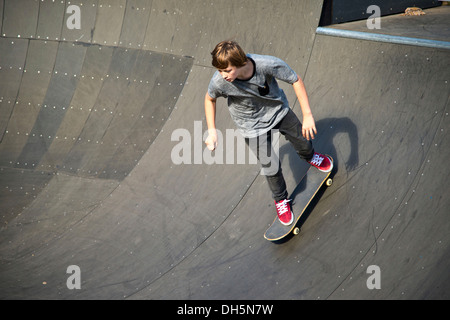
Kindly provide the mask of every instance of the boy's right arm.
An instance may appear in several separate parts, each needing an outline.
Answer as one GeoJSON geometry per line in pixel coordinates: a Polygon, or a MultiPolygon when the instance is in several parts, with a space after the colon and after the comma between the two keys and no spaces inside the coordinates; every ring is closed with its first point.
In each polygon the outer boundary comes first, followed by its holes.
{"type": "Polygon", "coordinates": [[[208,128],[208,137],[205,142],[205,143],[210,151],[213,151],[217,146],[217,134],[215,125],[216,103],[216,99],[211,97],[208,93],[206,93],[205,98],[205,110],[206,120],[208,128]]]}

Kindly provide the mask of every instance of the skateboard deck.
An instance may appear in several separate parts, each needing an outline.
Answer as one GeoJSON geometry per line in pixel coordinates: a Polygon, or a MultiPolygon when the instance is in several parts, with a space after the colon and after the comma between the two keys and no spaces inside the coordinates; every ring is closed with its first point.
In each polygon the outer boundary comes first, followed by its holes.
{"type": "MultiPolygon", "coordinates": [[[[332,180],[330,177],[332,171],[325,173],[320,171],[316,168],[311,166],[300,181],[296,189],[297,190],[301,184],[304,189],[300,192],[293,192],[290,199],[291,200],[291,208],[294,215],[294,222],[287,226],[283,225],[276,216],[271,226],[266,231],[264,235],[265,238],[270,241],[277,241],[282,239],[287,236],[293,231],[293,235],[297,235],[299,233],[300,229],[296,226],[298,221],[301,217],[313,199],[324,183],[328,186],[331,186],[332,180]]],[[[328,157],[333,161],[332,156],[328,157]]]]}

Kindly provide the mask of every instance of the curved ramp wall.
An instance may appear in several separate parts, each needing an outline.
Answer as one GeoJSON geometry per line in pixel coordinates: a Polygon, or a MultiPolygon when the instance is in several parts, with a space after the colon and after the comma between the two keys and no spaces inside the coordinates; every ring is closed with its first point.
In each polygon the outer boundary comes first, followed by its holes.
{"type": "MultiPolygon", "coordinates": [[[[22,1],[2,1],[1,74],[1,142],[0,147],[2,214],[2,296],[11,298],[126,297],[156,280],[205,242],[234,210],[260,171],[256,165],[223,166],[195,165],[174,165],[171,160],[172,132],[183,128],[194,134],[195,124],[203,120],[203,97],[213,70],[210,66],[209,52],[216,43],[225,38],[235,38],[246,45],[248,51],[283,55],[286,60],[301,73],[305,71],[322,4],[310,1],[295,6],[290,2],[253,1],[244,5],[241,1],[100,1],[22,1]],[[91,289],[81,293],[67,290],[64,270],[74,263],[83,270],[83,288],[88,282],[91,289]],[[68,29],[66,23],[72,16],[68,5],[77,5],[81,10],[81,29],[68,29]],[[296,48],[289,45],[286,30],[297,33],[296,48]],[[301,22],[293,26],[292,21],[299,17],[301,22]]],[[[218,115],[221,128],[234,128],[224,107],[218,115]]]]}

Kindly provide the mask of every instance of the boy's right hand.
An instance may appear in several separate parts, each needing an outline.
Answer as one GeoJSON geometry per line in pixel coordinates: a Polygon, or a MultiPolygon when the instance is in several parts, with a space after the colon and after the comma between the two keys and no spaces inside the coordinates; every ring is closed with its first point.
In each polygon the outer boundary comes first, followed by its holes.
{"type": "Polygon", "coordinates": [[[205,143],[210,151],[214,151],[217,146],[217,134],[214,129],[214,133],[211,129],[207,138],[205,141],[205,143]]]}

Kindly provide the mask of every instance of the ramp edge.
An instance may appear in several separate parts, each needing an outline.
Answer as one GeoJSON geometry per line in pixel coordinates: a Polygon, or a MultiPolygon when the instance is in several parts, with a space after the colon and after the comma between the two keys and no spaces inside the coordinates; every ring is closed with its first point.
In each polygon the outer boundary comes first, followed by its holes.
{"type": "Polygon", "coordinates": [[[366,32],[345,30],[323,27],[318,27],[316,30],[316,34],[330,36],[348,38],[362,40],[374,41],[381,42],[398,44],[405,45],[409,45],[425,47],[441,49],[450,50],[450,42],[445,41],[433,40],[417,38],[397,36],[392,35],[380,34],[366,32]]]}

